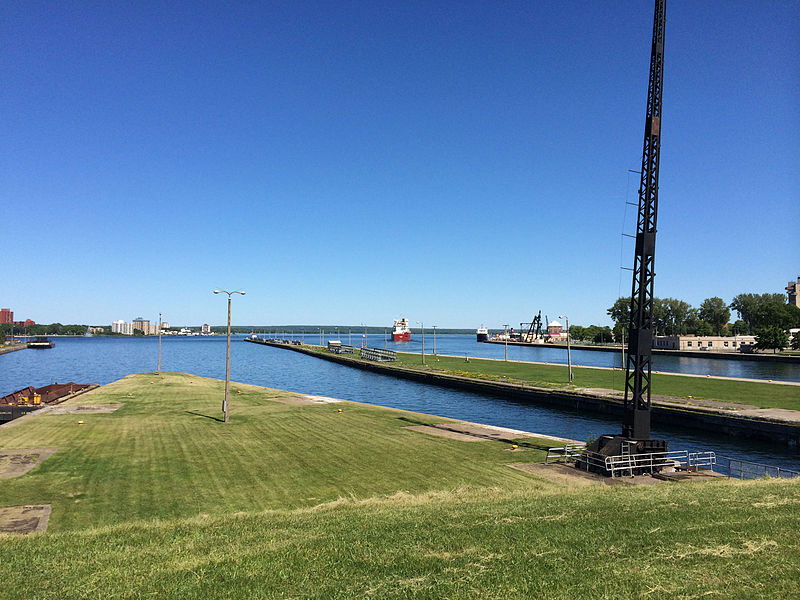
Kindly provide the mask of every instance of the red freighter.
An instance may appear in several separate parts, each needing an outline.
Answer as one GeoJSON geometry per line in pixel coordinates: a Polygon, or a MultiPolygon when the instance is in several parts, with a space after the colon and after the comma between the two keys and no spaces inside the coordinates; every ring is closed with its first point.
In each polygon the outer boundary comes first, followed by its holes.
{"type": "Polygon", "coordinates": [[[394,326],[392,332],[392,341],[410,341],[411,337],[411,331],[405,318],[400,319],[394,319],[394,326]]]}

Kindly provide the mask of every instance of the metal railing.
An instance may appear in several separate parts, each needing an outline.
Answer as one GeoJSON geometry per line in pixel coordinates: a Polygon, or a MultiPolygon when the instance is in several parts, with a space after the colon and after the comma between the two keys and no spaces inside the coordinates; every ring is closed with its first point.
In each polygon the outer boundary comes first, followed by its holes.
{"type": "Polygon", "coordinates": [[[348,345],[335,345],[333,346],[329,345],[328,350],[334,353],[339,354],[343,354],[348,353],[352,354],[355,353],[356,348],[352,346],[348,345]]]}
{"type": "Polygon", "coordinates": [[[731,478],[746,479],[756,479],[769,477],[778,478],[791,478],[800,477],[800,472],[780,467],[767,465],[724,456],[720,456],[718,460],[719,467],[718,472],[731,478]]]}
{"type": "Polygon", "coordinates": [[[706,469],[712,470],[716,462],[716,456],[714,452],[700,452],[676,451],[606,456],[596,452],[584,451],[579,457],[581,467],[587,470],[600,470],[609,474],[613,477],[620,475],[631,475],[658,472],[665,468],[706,469]]]}
{"type": "Polygon", "coordinates": [[[362,347],[360,350],[361,357],[370,360],[381,362],[397,361],[397,355],[396,351],[362,347]]]}
{"type": "Polygon", "coordinates": [[[586,448],[586,444],[568,444],[563,447],[553,447],[548,449],[545,461],[545,464],[551,464],[573,462],[579,457],[586,448]]]}

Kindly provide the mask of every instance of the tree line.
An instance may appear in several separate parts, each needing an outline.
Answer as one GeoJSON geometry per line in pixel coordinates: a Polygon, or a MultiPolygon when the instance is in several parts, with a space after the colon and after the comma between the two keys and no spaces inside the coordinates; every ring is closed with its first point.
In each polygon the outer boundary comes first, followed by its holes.
{"type": "MultiPolygon", "coordinates": [[[[754,335],[760,348],[784,348],[789,344],[788,329],[800,327],[800,308],[787,303],[785,294],[777,293],[742,293],[735,296],[729,304],[719,297],[706,298],[697,309],[685,301],[673,298],[653,298],[654,335],[681,335],[692,334],[700,336],[709,335],[727,336],[742,335],[754,335]],[[735,311],[739,318],[731,322],[731,310],[735,311]]],[[[607,312],[614,322],[613,332],[615,341],[620,341],[629,323],[631,297],[619,297],[607,312]]]]}
{"type": "Polygon", "coordinates": [[[7,337],[14,335],[42,336],[45,335],[84,335],[87,331],[87,325],[75,324],[70,324],[64,325],[60,323],[42,324],[36,324],[27,327],[6,323],[0,324],[0,336],[7,337]]]}

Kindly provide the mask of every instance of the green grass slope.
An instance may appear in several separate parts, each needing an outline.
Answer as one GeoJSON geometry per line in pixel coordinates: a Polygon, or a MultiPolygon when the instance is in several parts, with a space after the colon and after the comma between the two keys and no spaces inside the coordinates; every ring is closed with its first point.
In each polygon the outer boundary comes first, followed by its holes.
{"type": "Polygon", "coordinates": [[[508,468],[507,463],[541,460],[544,441],[534,440],[515,453],[504,442],[463,442],[408,431],[404,426],[443,419],[355,404],[293,405],[274,401],[291,394],[233,384],[230,424],[217,422],[223,383],[180,374],[130,376],[72,402],[123,402],[125,406],[111,415],[42,415],[0,429],[0,448],[58,446],[59,451],[22,478],[0,481],[0,506],[47,503],[54,507],[47,534],[0,537],[0,598],[573,598],[784,598],[800,596],[800,543],[796,534],[800,519],[800,482],[774,481],[614,486],[567,487],[508,468]]]}

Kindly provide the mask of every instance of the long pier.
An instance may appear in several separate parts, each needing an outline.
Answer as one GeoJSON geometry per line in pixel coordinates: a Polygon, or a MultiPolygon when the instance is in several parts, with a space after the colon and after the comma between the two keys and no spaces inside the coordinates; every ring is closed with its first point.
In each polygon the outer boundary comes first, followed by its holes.
{"type": "MultiPolygon", "coordinates": [[[[657,355],[695,358],[700,358],[764,362],[782,362],[800,364],[800,355],[762,354],[747,354],[739,352],[707,351],[672,350],[653,348],[652,354],[657,355]]],[[[549,343],[545,344],[515,341],[487,340],[481,343],[537,348],[551,348],[566,349],[568,344],[558,343],[549,343]]],[[[622,353],[621,346],[601,346],[582,344],[571,344],[572,350],[581,350],[622,353]]]]}
{"type": "MultiPolygon", "coordinates": [[[[249,342],[293,351],[359,369],[433,385],[507,397],[569,410],[584,411],[621,417],[625,408],[622,393],[604,389],[580,388],[550,388],[476,378],[422,370],[396,364],[376,363],[349,356],[327,352],[324,347],[274,342],[257,339],[245,339],[249,342]]],[[[800,411],[781,409],[762,409],[756,407],[732,410],[723,403],[710,402],[711,406],[701,406],[683,401],[679,398],[669,399],[653,399],[652,408],[653,416],[660,423],[671,426],[694,429],[778,443],[796,447],[800,445],[800,411]]]]}

